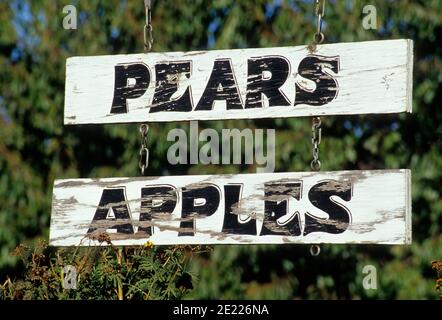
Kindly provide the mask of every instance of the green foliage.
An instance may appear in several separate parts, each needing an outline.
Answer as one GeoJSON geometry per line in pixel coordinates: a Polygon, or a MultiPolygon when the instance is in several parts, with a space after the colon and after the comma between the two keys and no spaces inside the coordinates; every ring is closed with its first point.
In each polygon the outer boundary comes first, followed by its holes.
{"type": "MultiPolygon", "coordinates": [[[[55,178],[138,176],[137,153],[139,146],[138,129],[135,125],[63,126],[63,108],[65,59],[71,56],[137,53],[143,50],[144,9],[141,1],[73,1],[11,0],[0,3],[0,284],[11,278],[2,297],[31,298],[118,298],[118,286],[123,287],[123,298],[155,298],[180,298],[184,293],[172,285],[173,269],[163,268],[155,253],[164,250],[124,249],[123,256],[129,264],[117,264],[117,249],[89,248],[76,251],[51,248],[44,249],[43,272],[47,280],[33,274],[32,259],[23,265],[11,252],[19,243],[33,247],[38,239],[48,239],[52,186],[55,178]],[[92,259],[81,276],[80,289],[65,291],[60,288],[60,269],[64,263],[86,258],[92,259]],[[77,30],[64,30],[62,7],[69,4],[77,6],[79,21],[77,30]]],[[[324,29],[327,43],[406,38],[414,39],[413,115],[341,116],[323,118],[323,140],[319,149],[323,170],[408,168],[412,169],[413,246],[405,247],[324,245],[320,257],[312,258],[305,246],[219,246],[210,254],[195,255],[189,267],[199,279],[189,298],[437,298],[430,261],[441,258],[442,201],[441,196],[442,159],[441,155],[442,111],[439,104],[442,99],[442,61],[441,57],[442,1],[424,1],[340,0],[327,2],[324,29]],[[362,267],[367,264],[378,266],[378,290],[369,291],[362,288],[362,267]],[[362,25],[362,7],[367,4],[376,5],[378,17],[376,30],[363,30],[362,25]]],[[[298,45],[310,44],[315,30],[312,1],[282,0],[270,15],[269,6],[277,2],[270,0],[238,1],[180,1],[153,1],[154,52],[298,45]]],[[[308,171],[311,155],[309,119],[293,119],[200,122],[200,128],[276,128],[276,171],[308,171]]],[[[236,166],[170,165],[165,161],[168,147],[167,132],[174,127],[189,128],[185,122],[164,124],[150,124],[149,137],[150,160],[149,175],[255,172],[255,166],[236,166]]],[[[179,250],[171,255],[179,260],[179,250]]]]}
{"type": "Polygon", "coordinates": [[[0,299],[112,299],[116,300],[131,299],[139,300],[154,299],[179,299],[192,288],[192,277],[186,270],[187,256],[192,252],[181,247],[165,248],[140,247],[130,248],[100,247],[56,250],[41,243],[33,249],[24,246],[17,247],[14,253],[21,258],[25,270],[23,279],[12,281],[8,278],[0,288],[0,299]],[[76,268],[77,276],[77,284],[75,289],[64,288],[63,284],[66,277],[63,270],[67,266],[72,266],[76,268]]]}
{"type": "Polygon", "coordinates": [[[433,260],[435,261],[432,261],[432,269],[436,270],[437,276],[435,288],[440,294],[442,298],[442,262],[437,260],[433,260]]]}

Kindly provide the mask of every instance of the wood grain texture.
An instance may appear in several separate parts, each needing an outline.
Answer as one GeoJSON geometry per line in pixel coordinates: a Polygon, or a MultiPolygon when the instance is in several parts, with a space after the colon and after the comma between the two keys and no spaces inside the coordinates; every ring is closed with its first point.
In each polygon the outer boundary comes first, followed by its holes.
{"type": "Polygon", "coordinates": [[[207,175],[92,179],[77,179],[55,180],[50,231],[50,244],[56,246],[99,245],[98,237],[105,236],[116,245],[140,245],[150,241],[158,245],[185,244],[327,243],[411,244],[411,217],[410,170],[374,170],[368,171],[273,173],[227,175],[207,175]],[[101,215],[102,220],[93,220],[101,215]]]}
{"type": "MultiPolygon", "coordinates": [[[[327,87],[316,90],[318,83],[308,78],[309,71],[300,72],[300,62],[312,54],[307,46],[187,52],[157,53],[106,56],[74,57],[67,59],[64,124],[84,124],[146,122],[164,122],[189,120],[245,119],[331,115],[399,113],[412,111],[413,41],[393,40],[318,45],[313,55],[337,60],[338,64],[333,67],[328,63],[319,63],[323,79],[330,77],[336,81],[337,87],[327,87]],[[146,90],[135,88],[130,99],[119,93],[116,97],[127,104],[124,108],[116,109],[118,113],[110,112],[114,102],[114,88],[126,86],[125,79],[116,83],[116,66],[143,63],[149,71],[150,77],[138,77],[139,85],[143,82],[150,83],[146,90]],[[273,73],[263,71],[254,79],[250,74],[251,62],[264,57],[279,57],[288,62],[287,78],[280,87],[268,94],[256,92],[256,81],[261,81],[279,76],[285,79],[281,67],[276,66],[273,73]],[[226,100],[206,101],[205,97],[208,82],[214,70],[214,62],[221,60],[225,62],[218,71],[227,77],[222,87],[226,100]],[[303,87],[307,95],[320,100],[324,97],[315,96],[328,90],[337,91],[333,100],[317,106],[295,90],[303,87]],[[159,79],[166,70],[158,70],[159,65],[177,71],[177,75],[159,79]],[[168,106],[161,105],[154,96],[156,91],[162,92],[157,98],[171,97],[168,106]],[[189,111],[182,110],[173,103],[180,99],[186,99],[186,93],[190,102],[181,106],[189,111]],[[190,62],[190,69],[171,63],[190,62]],[[164,111],[150,112],[151,108],[164,107],[164,111]],[[247,108],[256,98],[258,107],[247,108]],[[225,70],[230,60],[232,71],[225,70]]],[[[135,80],[128,79],[127,86],[135,86],[135,80]]],[[[261,67],[271,67],[265,63],[261,67]]]]}

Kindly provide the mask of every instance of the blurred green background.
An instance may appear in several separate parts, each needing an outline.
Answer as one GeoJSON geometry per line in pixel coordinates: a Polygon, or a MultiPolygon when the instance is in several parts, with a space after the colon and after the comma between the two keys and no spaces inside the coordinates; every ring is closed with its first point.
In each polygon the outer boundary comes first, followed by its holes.
{"type": "MultiPolygon", "coordinates": [[[[441,155],[442,87],[442,2],[438,0],[415,1],[329,0],[326,7],[324,30],[327,43],[406,38],[414,39],[413,114],[323,117],[323,139],[319,151],[324,170],[379,169],[408,168],[412,170],[413,244],[409,246],[349,245],[321,245],[321,255],[312,258],[308,245],[217,246],[210,252],[194,255],[190,261],[194,288],[185,298],[356,299],[360,298],[417,299],[440,298],[434,288],[435,276],[430,261],[442,258],[442,203],[441,196],[442,159],[441,155]],[[364,290],[362,269],[367,263],[377,267],[378,290],[364,290]],[[370,4],[377,8],[377,30],[366,30],[362,27],[363,7],[370,4]]],[[[125,54],[143,52],[144,9],[142,0],[84,1],[8,1],[0,0],[0,283],[8,276],[20,277],[16,257],[10,253],[20,243],[32,246],[39,239],[48,239],[53,180],[57,178],[139,176],[138,162],[139,138],[137,125],[63,126],[63,113],[66,58],[74,56],[125,54]],[[69,4],[77,6],[78,25],[76,30],[63,30],[63,7],[69,4]]],[[[313,1],[265,0],[243,1],[181,1],[153,0],[154,52],[306,45],[310,43],[316,27],[313,1]]],[[[199,122],[200,128],[276,128],[276,171],[308,171],[311,158],[311,120],[306,118],[199,122]]],[[[255,172],[256,166],[168,165],[166,132],[178,126],[188,131],[188,123],[151,123],[149,132],[150,164],[148,175],[162,175],[255,172]]]]}

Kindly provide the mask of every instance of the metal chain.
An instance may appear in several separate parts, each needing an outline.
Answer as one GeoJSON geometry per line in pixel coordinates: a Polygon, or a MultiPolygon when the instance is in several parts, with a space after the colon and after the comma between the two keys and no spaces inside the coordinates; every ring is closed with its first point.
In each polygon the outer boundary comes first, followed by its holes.
{"type": "Polygon", "coordinates": [[[315,5],[315,14],[317,18],[317,30],[315,34],[314,35],[313,39],[316,44],[319,44],[323,42],[325,37],[323,33],[322,32],[322,20],[325,14],[325,4],[326,0],[316,0],[315,5]]]}
{"type": "MultiPolygon", "coordinates": [[[[149,164],[149,151],[147,147],[147,135],[149,128],[148,124],[141,124],[139,129],[140,133],[141,141],[141,145],[139,153],[140,158],[139,161],[139,167],[143,177],[149,164]]],[[[144,0],[145,11],[146,17],[146,21],[144,27],[144,46],[145,52],[151,51],[153,43],[153,37],[152,32],[153,30],[151,20],[151,0],[144,0]]]]}
{"type": "MultiPolygon", "coordinates": [[[[312,151],[313,159],[310,165],[312,170],[319,171],[321,167],[321,163],[319,159],[319,145],[321,142],[321,121],[320,117],[313,117],[312,122],[312,151]]],[[[317,28],[316,32],[313,37],[314,43],[316,44],[320,44],[324,41],[325,37],[322,31],[322,20],[325,14],[325,4],[326,0],[315,0],[315,14],[317,18],[317,28]]],[[[310,250],[310,254],[313,256],[319,256],[321,249],[319,245],[311,245],[310,250]]]]}
{"type": "Polygon", "coordinates": [[[144,26],[144,44],[145,52],[147,52],[151,51],[154,39],[153,38],[152,32],[153,30],[151,22],[151,0],[144,0],[144,3],[146,15],[146,22],[144,26]]]}
{"type": "Polygon", "coordinates": [[[319,146],[321,142],[321,121],[320,117],[313,117],[312,122],[312,151],[313,159],[311,162],[311,169],[315,171],[319,171],[321,167],[321,163],[319,159],[319,146]]]}
{"type": "MultiPolygon", "coordinates": [[[[321,167],[321,163],[319,159],[319,145],[321,142],[321,121],[320,117],[313,117],[312,120],[312,151],[313,159],[311,162],[311,169],[315,171],[319,171],[321,167]]],[[[318,245],[312,245],[310,248],[310,254],[313,256],[318,256],[320,253],[320,246],[318,245]]]]}
{"type": "Polygon", "coordinates": [[[139,153],[140,157],[139,162],[139,167],[141,171],[141,175],[144,175],[149,163],[149,151],[147,147],[147,135],[149,127],[147,124],[141,124],[140,127],[141,147],[139,153]]]}
{"type": "MultiPolygon", "coordinates": [[[[321,168],[321,163],[319,159],[319,146],[321,142],[321,121],[320,117],[312,117],[312,151],[313,159],[310,164],[312,171],[319,171],[321,168]]],[[[315,15],[317,19],[317,26],[316,31],[313,37],[314,44],[312,47],[312,51],[316,51],[316,45],[320,44],[324,41],[325,37],[322,31],[322,26],[323,18],[325,14],[325,4],[326,0],[315,0],[315,15]]],[[[319,255],[321,250],[320,245],[310,245],[310,254],[315,257],[319,255]]]]}

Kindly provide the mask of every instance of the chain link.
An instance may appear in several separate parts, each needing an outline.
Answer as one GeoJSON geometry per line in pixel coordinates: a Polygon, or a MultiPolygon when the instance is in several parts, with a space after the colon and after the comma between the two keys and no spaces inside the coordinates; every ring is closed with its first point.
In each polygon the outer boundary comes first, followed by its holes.
{"type": "Polygon", "coordinates": [[[151,51],[154,39],[153,38],[152,32],[153,30],[151,22],[151,0],[144,0],[145,9],[146,15],[146,22],[144,26],[144,44],[145,52],[147,52],[151,51]]]}
{"type": "Polygon", "coordinates": [[[315,171],[319,171],[321,167],[321,163],[319,159],[319,146],[321,142],[321,121],[320,117],[314,117],[312,120],[312,151],[313,159],[311,162],[311,169],[315,171]]]}
{"type": "Polygon", "coordinates": [[[141,124],[140,127],[141,147],[139,153],[140,157],[139,162],[139,167],[141,171],[141,175],[145,176],[144,175],[149,163],[149,151],[147,147],[147,135],[149,127],[147,124],[141,124]]]}
{"type": "Polygon", "coordinates": [[[326,0],[316,0],[315,5],[315,14],[317,18],[317,30],[315,34],[314,35],[313,39],[316,44],[319,44],[323,42],[325,37],[323,33],[322,32],[322,20],[325,14],[325,4],[326,0]]]}

